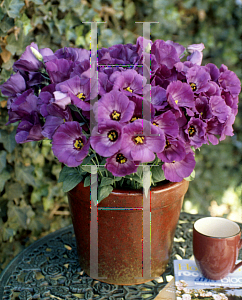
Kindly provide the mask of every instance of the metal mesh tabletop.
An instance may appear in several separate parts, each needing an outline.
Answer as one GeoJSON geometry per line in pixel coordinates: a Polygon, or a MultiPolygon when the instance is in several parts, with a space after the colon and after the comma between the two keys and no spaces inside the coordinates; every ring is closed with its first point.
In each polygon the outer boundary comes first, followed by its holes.
{"type": "MultiPolygon", "coordinates": [[[[159,292],[167,283],[173,275],[173,260],[177,258],[189,258],[192,254],[192,231],[193,223],[202,216],[185,213],[181,213],[176,231],[172,253],[171,257],[164,274],[157,279],[144,284],[126,286],[106,284],[91,278],[82,270],[78,262],[75,237],[72,225],[59,230],[37,241],[23,251],[14,259],[10,263],[0,276],[0,300],[9,300],[15,299],[20,300],[43,299],[89,299],[102,300],[106,299],[110,300],[133,299],[154,299],[159,292]]],[[[239,259],[242,259],[242,252],[241,250],[239,259]]],[[[238,224],[242,227],[242,224],[238,224]]]]}

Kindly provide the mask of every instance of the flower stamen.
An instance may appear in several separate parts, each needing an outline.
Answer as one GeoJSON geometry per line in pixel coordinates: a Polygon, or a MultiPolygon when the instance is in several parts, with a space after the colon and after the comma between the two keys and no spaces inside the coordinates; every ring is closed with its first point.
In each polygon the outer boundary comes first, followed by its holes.
{"type": "Polygon", "coordinates": [[[197,87],[195,83],[190,83],[190,85],[192,89],[192,91],[196,91],[197,89],[197,87]]]}
{"type": "Polygon", "coordinates": [[[80,100],[83,100],[87,97],[83,94],[85,93],[80,93],[76,95],[80,100]]]}
{"type": "Polygon", "coordinates": [[[111,142],[115,142],[118,138],[118,132],[114,130],[110,130],[112,131],[109,131],[107,135],[109,139],[111,142]]]}
{"type": "Polygon", "coordinates": [[[111,113],[111,119],[117,121],[121,120],[120,119],[121,114],[115,110],[111,113]]]}
{"type": "Polygon", "coordinates": [[[134,91],[129,87],[123,89],[127,91],[128,91],[132,93],[134,91]]]}
{"type": "Polygon", "coordinates": [[[193,135],[197,132],[196,131],[195,127],[191,125],[188,129],[189,136],[195,136],[193,135]]]}
{"type": "Polygon", "coordinates": [[[142,136],[138,136],[134,138],[134,142],[137,144],[143,144],[144,142],[144,137],[142,136]]]}
{"type": "Polygon", "coordinates": [[[79,138],[75,140],[73,144],[74,148],[80,150],[81,150],[81,149],[83,146],[84,145],[82,140],[83,139],[79,138]]]}
{"type": "Polygon", "coordinates": [[[116,162],[121,163],[119,164],[124,164],[127,160],[127,159],[122,153],[118,153],[116,157],[116,162]]]}

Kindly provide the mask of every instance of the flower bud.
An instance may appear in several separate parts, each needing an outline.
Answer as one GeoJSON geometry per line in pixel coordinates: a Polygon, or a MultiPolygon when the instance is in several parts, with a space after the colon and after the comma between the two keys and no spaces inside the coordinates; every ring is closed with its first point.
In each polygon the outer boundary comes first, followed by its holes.
{"type": "Polygon", "coordinates": [[[38,60],[41,62],[43,62],[43,57],[38,50],[37,51],[34,47],[30,47],[31,50],[33,54],[36,58],[38,60]]]}

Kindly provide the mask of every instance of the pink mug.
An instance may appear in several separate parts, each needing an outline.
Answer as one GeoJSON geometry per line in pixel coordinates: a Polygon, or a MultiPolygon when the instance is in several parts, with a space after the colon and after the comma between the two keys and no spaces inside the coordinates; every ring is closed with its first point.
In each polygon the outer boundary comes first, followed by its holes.
{"type": "Polygon", "coordinates": [[[235,264],[238,257],[239,250],[242,246],[241,231],[239,225],[232,221],[224,218],[214,217],[206,217],[198,220],[194,223],[193,230],[193,251],[195,260],[198,268],[205,278],[215,280],[219,280],[227,276],[228,274],[233,272],[242,265],[242,262],[235,264]]]}

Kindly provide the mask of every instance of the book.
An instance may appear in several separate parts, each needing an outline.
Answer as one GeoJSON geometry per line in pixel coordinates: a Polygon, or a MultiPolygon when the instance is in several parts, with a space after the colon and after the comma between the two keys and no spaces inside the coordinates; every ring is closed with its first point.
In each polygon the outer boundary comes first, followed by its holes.
{"type": "Polygon", "coordinates": [[[211,280],[204,277],[199,271],[194,260],[182,259],[184,260],[174,260],[175,289],[176,296],[175,300],[196,300],[200,299],[209,300],[207,299],[216,300],[242,300],[242,267],[238,268],[235,272],[229,274],[224,278],[220,280],[211,280]]]}

